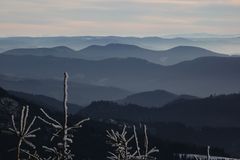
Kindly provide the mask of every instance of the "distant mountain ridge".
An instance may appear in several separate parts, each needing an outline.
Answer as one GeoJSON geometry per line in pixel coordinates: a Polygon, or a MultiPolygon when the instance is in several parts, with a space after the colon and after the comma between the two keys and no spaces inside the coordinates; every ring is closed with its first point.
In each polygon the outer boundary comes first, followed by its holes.
{"type": "Polygon", "coordinates": [[[134,45],[118,44],[109,44],[105,46],[91,46],[79,51],[80,54],[84,55],[85,58],[91,60],[98,60],[117,57],[118,58],[123,58],[132,57],[144,59],[149,61],[150,62],[165,65],[170,65],[178,63],[183,61],[190,60],[201,57],[214,56],[227,56],[222,54],[221,54],[204,49],[198,47],[186,46],[180,46],[163,51],[157,51],[146,49],[144,49],[134,45]]]}
{"type": "Polygon", "coordinates": [[[214,56],[228,56],[214,52],[204,49],[198,47],[186,46],[179,46],[168,50],[162,51],[156,51],[142,48],[134,45],[120,44],[109,44],[104,46],[94,45],[88,47],[79,51],[75,51],[69,48],[62,46],[51,48],[44,48],[22,49],[15,49],[4,52],[1,54],[8,55],[23,55],[46,56],[64,57],[69,58],[76,58],[92,60],[101,60],[111,58],[126,58],[131,57],[144,59],[150,62],[165,65],[170,65],[178,63],[183,61],[190,60],[201,57],[214,56]]]}
{"type": "Polygon", "coordinates": [[[111,43],[115,43],[135,45],[145,48],[153,50],[164,50],[175,47],[180,46],[194,46],[209,49],[207,50],[212,50],[216,52],[230,54],[238,53],[240,49],[240,42],[239,38],[234,38],[238,36],[225,37],[221,36],[217,37],[208,37],[204,36],[201,38],[186,37],[185,38],[183,34],[181,37],[171,38],[166,38],[154,36],[152,37],[131,37],[109,36],[75,36],[69,37],[65,36],[53,37],[12,37],[0,38],[0,47],[4,52],[11,49],[22,48],[40,48],[44,47],[49,48],[57,46],[66,46],[78,50],[88,47],[92,45],[106,45],[111,43]]]}
{"type": "Polygon", "coordinates": [[[81,110],[78,114],[88,116],[92,118],[103,119],[115,119],[117,120],[122,119],[130,121],[141,122],[150,122],[154,123],[157,122],[174,122],[181,123],[186,125],[195,126],[223,127],[240,127],[240,119],[238,114],[240,111],[240,94],[234,94],[215,96],[211,96],[206,98],[185,100],[183,99],[174,101],[168,104],[161,108],[148,108],[133,104],[121,105],[117,103],[113,102],[105,101],[93,102],[87,107],[81,110]]]}
{"type": "Polygon", "coordinates": [[[62,80],[62,76],[63,72],[68,71],[71,76],[70,81],[91,84],[101,86],[111,86],[134,92],[140,92],[159,89],[165,90],[177,94],[185,94],[203,97],[208,96],[211,94],[218,94],[239,92],[240,88],[239,84],[240,78],[240,57],[202,57],[194,60],[182,62],[178,64],[170,66],[164,66],[151,63],[145,60],[134,58],[127,58],[123,59],[117,58],[95,61],[79,59],[62,58],[45,56],[41,57],[35,56],[22,56],[0,55],[0,74],[5,75],[11,75],[15,77],[24,77],[27,79],[51,79],[62,80]]]}
{"type": "Polygon", "coordinates": [[[158,108],[163,106],[167,104],[176,100],[185,99],[193,99],[198,98],[193,96],[187,95],[179,95],[162,90],[155,90],[153,91],[148,91],[134,94],[130,95],[125,98],[118,101],[117,102],[121,104],[134,104],[146,107],[156,107],[158,108]]]}
{"type": "MultiPolygon", "coordinates": [[[[12,95],[22,99],[29,102],[30,103],[38,104],[39,105],[47,108],[53,111],[55,111],[62,112],[63,110],[62,101],[60,101],[56,99],[42,95],[36,95],[20,92],[12,91],[8,91],[8,93],[12,95]]],[[[68,102],[69,112],[72,114],[76,114],[74,113],[80,112],[78,111],[84,107],[75,104],[69,103],[68,102]]]]}
{"type": "MultiPolygon", "coordinates": [[[[27,98],[32,96],[34,100],[35,99],[40,99],[36,102],[41,102],[48,98],[43,96],[46,96],[51,97],[61,101],[63,96],[61,90],[62,92],[62,82],[57,80],[35,79],[19,78],[1,75],[0,76],[0,84],[3,88],[8,90],[17,91],[17,92],[12,92],[22,98],[28,97],[27,98]],[[18,92],[25,92],[24,94],[25,96],[21,95],[18,92]]],[[[115,100],[126,96],[132,93],[130,92],[119,88],[111,87],[106,87],[80,83],[69,82],[69,87],[71,90],[69,102],[77,104],[80,105],[88,105],[90,102],[98,100],[115,100]]]]}
{"type": "Polygon", "coordinates": [[[2,53],[2,54],[11,55],[27,55],[44,56],[50,56],[63,57],[68,56],[70,57],[74,55],[70,55],[75,53],[75,51],[67,47],[63,46],[56,46],[58,47],[48,48],[21,48],[9,50],[7,51],[2,53]]]}
{"type": "MultiPolygon", "coordinates": [[[[158,123],[156,124],[147,124],[148,126],[149,139],[151,140],[151,144],[159,148],[161,148],[158,159],[167,159],[173,156],[171,155],[177,151],[183,151],[190,152],[194,151],[198,153],[205,151],[205,142],[210,143],[216,147],[227,149],[228,152],[237,150],[236,147],[231,150],[231,145],[229,144],[239,145],[239,141],[236,141],[239,134],[239,129],[233,129],[229,128],[223,129],[210,128],[201,130],[187,127],[181,124],[167,123],[158,123]],[[219,130],[223,132],[227,131],[227,135],[218,134],[209,140],[209,135],[211,135],[219,132],[219,130]],[[221,140],[221,135],[227,137],[228,139],[219,144],[219,140],[221,140]],[[171,135],[173,130],[178,134],[171,135]],[[194,140],[190,139],[195,136],[194,140]],[[202,143],[198,143],[199,140],[202,143]],[[197,146],[192,144],[197,144],[197,146]]],[[[62,121],[62,113],[53,109],[58,106],[50,106],[49,101],[45,101],[46,105],[42,106],[42,102],[39,103],[31,102],[31,97],[23,99],[13,95],[7,91],[0,88],[0,159],[14,159],[16,155],[9,152],[9,148],[16,145],[16,139],[12,135],[5,132],[11,125],[11,115],[16,116],[16,120],[20,118],[21,109],[23,105],[29,105],[30,112],[29,113],[29,119],[31,119],[35,116],[43,116],[39,108],[46,107],[44,110],[55,119],[62,121]]],[[[123,121],[112,123],[109,121],[97,121],[92,119],[85,123],[81,132],[74,132],[75,138],[75,142],[72,149],[75,154],[75,158],[80,159],[88,158],[93,160],[106,159],[106,154],[109,150],[109,146],[106,143],[106,130],[112,129],[115,130],[121,130],[122,128],[123,121]],[[80,149],[82,153],[78,153],[80,149]],[[94,154],[91,153],[94,149],[94,154]]],[[[51,136],[49,127],[45,125],[40,121],[36,120],[34,126],[40,126],[41,128],[34,140],[34,143],[40,146],[53,144],[49,140],[51,136]]],[[[69,115],[69,123],[74,123],[78,119],[84,118],[77,115],[69,115]]],[[[211,153],[225,155],[226,153],[222,150],[216,149],[212,147],[211,153]]],[[[128,128],[126,130],[132,133],[132,128],[133,122],[127,122],[128,128]]],[[[136,123],[137,132],[140,133],[139,123],[136,123]]],[[[144,139],[143,135],[139,134],[139,139],[144,139]]]]}

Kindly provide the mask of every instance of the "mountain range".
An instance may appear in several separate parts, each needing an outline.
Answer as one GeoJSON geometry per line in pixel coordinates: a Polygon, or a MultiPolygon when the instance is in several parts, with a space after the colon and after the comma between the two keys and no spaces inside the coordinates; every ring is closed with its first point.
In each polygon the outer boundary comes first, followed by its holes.
{"type": "MultiPolygon", "coordinates": [[[[162,90],[158,90],[142,92],[134,94],[128,91],[119,88],[98,86],[94,85],[79,83],[70,82],[70,86],[71,92],[70,102],[85,106],[89,104],[93,101],[106,100],[112,100],[117,102],[121,104],[135,104],[147,107],[161,107],[165,105],[170,102],[174,101],[178,99],[194,99],[198,97],[187,95],[179,95],[162,90]],[[120,98],[120,100],[116,100],[120,98]]],[[[63,89],[61,86],[61,82],[57,80],[46,80],[26,79],[20,78],[1,75],[0,83],[4,88],[9,90],[10,93],[24,99],[30,99],[34,102],[43,104],[44,101],[53,106],[62,105],[57,101],[62,100],[63,95],[58,93],[63,89]]],[[[79,110],[80,106],[76,106],[73,104],[71,104],[71,108],[73,108],[73,112],[79,110]]]]}
{"type": "Polygon", "coordinates": [[[145,60],[134,58],[114,58],[96,61],[80,59],[60,58],[59,57],[45,56],[40,57],[28,55],[24,56],[0,55],[0,74],[4,75],[30,79],[47,79],[62,80],[63,72],[67,71],[70,75],[70,81],[77,83],[84,83],[101,86],[111,86],[137,93],[138,92],[160,89],[163,90],[178,94],[186,94],[196,96],[208,96],[212,94],[234,93],[240,90],[239,82],[240,80],[240,57],[203,57],[169,66],[164,66],[151,63],[145,60]]]}
{"type": "MultiPolygon", "coordinates": [[[[47,108],[52,111],[63,112],[63,107],[62,101],[58,100],[54,98],[49,97],[42,95],[35,95],[21,92],[13,91],[8,91],[9,94],[16,97],[21,98],[21,99],[26,101],[31,104],[38,104],[40,106],[47,108]]],[[[84,107],[75,104],[69,103],[68,102],[69,113],[71,114],[75,114],[84,107]]]]}
{"type": "Polygon", "coordinates": [[[69,58],[78,58],[90,60],[101,60],[111,58],[126,58],[130,57],[143,59],[148,61],[154,63],[165,65],[170,65],[178,63],[183,61],[190,60],[201,57],[214,56],[228,56],[210,51],[202,48],[187,46],[179,46],[168,50],[160,51],[156,51],[142,48],[134,45],[120,44],[109,44],[105,46],[94,45],[90,46],[79,51],[75,51],[69,48],[62,46],[51,48],[37,48],[15,49],[4,52],[1,54],[8,55],[23,55],[46,56],[64,57],[69,58]]]}
{"type": "MultiPolygon", "coordinates": [[[[181,124],[171,123],[147,123],[148,127],[148,135],[150,144],[160,149],[157,158],[162,159],[174,160],[173,153],[192,153],[205,154],[206,148],[206,144],[211,145],[211,155],[230,156],[222,149],[224,149],[229,153],[237,153],[236,148],[232,148],[232,145],[237,146],[240,144],[237,138],[240,132],[239,129],[229,128],[200,128],[187,127],[181,124]],[[226,141],[220,141],[224,135],[226,141]],[[214,133],[214,137],[210,136],[214,133]]],[[[107,143],[106,130],[112,129],[121,131],[123,123],[127,125],[128,137],[132,132],[132,125],[135,125],[137,129],[138,137],[141,141],[144,138],[142,132],[143,132],[141,126],[137,123],[122,121],[115,121],[114,123],[111,121],[97,121],[92,119],[84,124],[82,128],[78,131],[73,132],[75,138],[72,147],[73,153],[75,153],[75,157],[79,159],[84,159],[101,160],[106,159],[107,154],[111,149],[107,143]]],[[[0,159],[15,159],[13,152],[9,152],[9,149],[16,145],[16,139],[10,134],[5,133],[11,124],[11,115],[15,115],[18,120],[20,114],[22,105],[29,105],[30,112],[29,113],[29,118],[31,119],[35,116],[42,116],[40,109],[42,102],[32,102],[31,97],[26,97],[23,99],[7,91],[0,88],[0,159]]],[[[51,136],[49,127],[45,125],[40,121],[36,119],[34,126],[41,126],[41,130],[36,133],[36,136],[32,142],[38,146],[40,151],[43,144],[48,146],[55,143],[55,141],[49,141],[51,136]]],[[[56,119],[60,121],[63,117],[61,112],[54,110],[57,106],[46,105],[45,111],[56,119]]],[[[78,120],[83,118],[78,115],[70,115],[69,119],[69,123],[72,123],[78,120]]],[[[40,153],[41,155],[47,153],[40,153]]]]}
{"type": "Polygon", "coordinates": [[[193,96],[187,95],[177,95],[173,93],[168,92],[163,90],[153,90],[155,91],[150,91],[142,92],[130,95],[125,98],[118,101],[117,102],[121,104],[135,104],[140,106],[149,107],[161,107],[171,102],[182,99],[194,99],[198,98],[193,96]]]}
{"type": "Polygon", "coordinates": [[[240,93],[236,94],[223,95],[215,96],[211,96],[206,98],[194,99],[179,99],[169,103],[160,108],[148,108],[133,104],[121,105],[115,102],[105,101],[94,102],[89,105],[81,110],[78,114],[88,116],[92,118],[99,119],[110,119],[131,121],[140,122],[149,122],[153,123],[158,122],[170,122],[181,123],[190,126],[197,126],[220,127],[240,127],[240,119],[238,115],[240,111],[240,93]]]}
{"type": "MultiPolygon", "coordinates": [[[[62,123],[63,117],[63,73],[67,71],[69,75],[68,88],[69,125],[85,117],[92,119],[85,123],[79,132],[73,132],[75,138],[72,147],[76,159],[106,160],[108,151],[112,150],[107,143],[106,130],[112,129],[119,130],[126,124],[128,133],[133,133],[132,126],[136,126],[137,132],[141,131],[139,135],[139,144],[143,144],[142,125],[147,124],[150,144],[160,149],[156,159],[177,160],[173,155],[177,153],[189,153],[206,154],[206,146],[211,145],[211,155],[230,156],[228,157],[239,156],[240,141],[239,137],[240,133],[240,73],[240,57],[232,54],[240,54],[240,40],[239,35],[231,36],[219,36],[204,34],[176,35],[170,38],[150,37],[87,36],[77,37],[16,37],[0,38],[0,159],[13,159],[14,154],[7,152],[16,144],[16,140],[10,135],[5,133],[11,124],[11,115],[15,115],[15,120],[19,121],[22,106],[29,105],[30,109],[29,116],[30,120],[35,116],[44,116],[39,108],[43,108],[50,115],[62,123]]],[[[41,126],[41,130],[37,134],[33,143],[40,147],[44,145],[48,146],[56,141],[49,142],[51,129],[37,119],[34,126],[41,126]]]]}
{"type": "Polygon", "coordinates": [[[4,37],[0,38],[0,47],[4,51],[17,48],[38,48],[47,47],[66,46],[76,50],[79,50],[88,47],[92,45],[106,45],[112,43],[117,43],[135,45],[145,48],[149,49],[158,50],[164,50],[175,47],[180,46],[194,46],[204,48],[218,52],[229,54],[233,54],[238,53],[239,55],[240,46],[239,48],[240,40],[237,35],[232,36],[228,37],[222,36],[216,36],[212,37],[206,36],[198,37],[196,38],[192,36],[189,37],[184,35],[180,35],[180,36],[172,38],[152,37],[130,37],[108,36],[86,36],[64,37],[4,37]]]}
{"type": "MultiPolygon", "coordinates": [[[[22,98],[29,97],[32,93],[34,96],[30,99],[35,100],[37,100],[37,102],[42,102],[49,98],[45,97],[46,96],[54,98],[58,100],[62,101],[63,95],[61,91],[63,90],[62,83],[62,81],[51,79],[53,80],[47,79],[34,79],[20,78],[9,76],[0,75],[0,85],[4,87],[4,89],[21,92],[24,92],[24,94],[18,93],[20,94],[14,93],[14,95],[16,94],[22,98]]],[[[71,90],[71,94],[69,101],[76,104],[81,105],[88,105],[90,102],[100,100],[116,100],[124,97],[132,93],[130,92],[119,88],[113,87],[109,87],[99,86],[81,83],[71,82],[69,83],[69,87],[71,90]]],[[[55,101],[53,100],[47,100],[48,102],[51,101],[55,101]]]]}

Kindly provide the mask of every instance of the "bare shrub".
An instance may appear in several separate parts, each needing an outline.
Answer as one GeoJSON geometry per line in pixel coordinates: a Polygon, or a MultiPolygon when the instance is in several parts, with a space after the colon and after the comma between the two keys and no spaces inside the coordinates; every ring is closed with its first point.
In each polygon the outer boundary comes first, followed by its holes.
{"type": "Polygon", "coordinates": [[[144,152],[141,152],[141,148],[139,147],[139,143],[136,131],[136,127],[134,125],[133,128],[133,132],[134,132],[131,136],[127,136],[126,125],[124,125],[122,132],[112,130],[108,131],[107,129],[107,136],[109,139],[108,143],[112,146],[114,151],[113,152],[109,152],[110,156],[106,157],[109,159],[112,160],[155,160],[156,158],[152,156],[150,156],[154,153],[159,152],[159,150],[155,148],[157,147],[151,148],[149,151],[148,137],[147,132],[147,128],[145,124],[144,127],[144,148],[145,148],[144,152]],[[134,138],[135,140],[135,148],[134,150],[132,146],[130,146],[130,143],[134,138]]]}

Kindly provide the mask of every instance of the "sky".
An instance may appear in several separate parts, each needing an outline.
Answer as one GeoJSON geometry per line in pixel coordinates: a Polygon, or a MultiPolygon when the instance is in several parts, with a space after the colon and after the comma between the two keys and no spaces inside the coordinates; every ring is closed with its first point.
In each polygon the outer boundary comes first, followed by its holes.
{"type": "Polygon", "coordinates": [[[105,36],[109,35],[130,36],[158,36],[172,34],[206,33],[223,35],[230,34],[240,34],[240,0],[0,0],[0,36],[61,36],[100,35],[105,36]]]}

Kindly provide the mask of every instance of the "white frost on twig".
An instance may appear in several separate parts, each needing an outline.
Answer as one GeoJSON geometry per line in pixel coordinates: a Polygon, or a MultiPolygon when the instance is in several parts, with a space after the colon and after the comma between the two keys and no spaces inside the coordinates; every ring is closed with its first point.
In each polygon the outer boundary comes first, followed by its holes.
{"type": "Polygon", "coordinates": [[[62,160],[71,160],[74,155],[71,153],[70,144],[73,143],[73,135],[69,133],[72,130],[76,129],[81,128],[83,123],[89,120],[89,118],[84,119],[76,123],[72,126],[69,126],[68,123],[68,107],[67,103],[68,97],[68,75],[65,71],[64,76],[64,89],[63,106],[64,112],[63,117],[64,115],[64,119],[63,123],[61,123],[49,115],[42,109],[41,110],[44,115],[47,118],[45,119],[39,116],[38,118],[48,125],[54,128],[57,131],[52,135],[51,140],[52,141],[55,137],[59,137],[61,138],[61,142],[60,143],[59,142],[57,147],[51,148],[45,146],[44,148],[50,151],[55,154],[55,158],[56,156],[62,160]],[[57,149],[60,148],[60,150],[57,149]]]}
{"type": "Polygon", "coordinates": [[[108,131],[107,129],[107,136],[109,139],[108,143],[114,148],[114,152],[109,152],[110,156],[107,157],[108,159],[113,160],[156,160],[156,158],[152,156],[150,156],[154,153],[159,152],[159,150],[155,147],[149,150],[149,144],[148,140],[147,129],[146,125],[144,125],[144,141],[145,153],[141,153],[141,150],[139,146],[139,143],[136,131],[136,127],[134,125],[133,128],[133,135],[128,138],[127,137],[126,125],[124,125],[122,133],[120,133],[117,131],[112,130],[108,131]],[[133,151],[132,150],[133,147],[129,146],[130,141],[134,138],[135,139],[136,149],[137,150],[133,151]]]}
{"type": "Polygon", "coordinates": [[[36,119],[35,115],[33,119],[27,126],[27,122],[29,113],[29,106],[23,106],[21,113],[20,123],[19,126],[19,130],[17,127],[15,122],[15,118],[13,114],[11,117],[12,119],[12,128],[9,128],[10,131],[15,134],[18,138],[18,144],[16,150],[17,148],[17,160],[20,160],[20,155],[23,150],[21,147],[23,142],[29,146],[34,149],[36,148],[34,144],[27,139],[29,138],[33,138],[37,136],[34,133],[40,130],[40,128],[32,129],[31,129],[36,119]]]}

